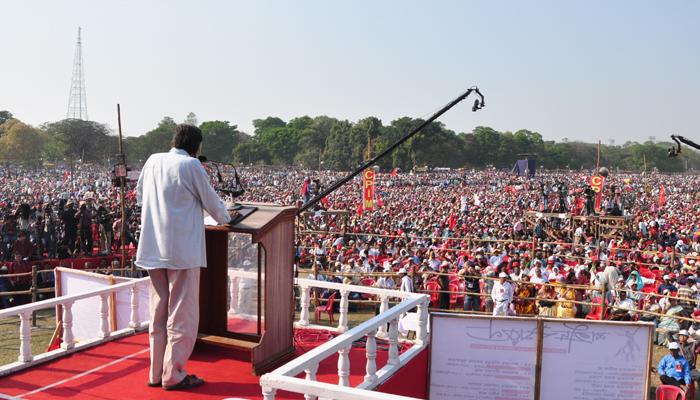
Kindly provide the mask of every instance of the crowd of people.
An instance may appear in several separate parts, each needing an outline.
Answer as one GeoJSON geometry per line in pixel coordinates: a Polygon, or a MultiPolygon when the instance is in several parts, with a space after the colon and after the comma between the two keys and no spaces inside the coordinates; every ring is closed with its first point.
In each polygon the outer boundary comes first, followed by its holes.
{"type": "MultiPolygon", "coordinates": [[[[112,183],[110,170],[98,164],[85,164],[77,162],[72,165],[52,165],[41,168],[27,168],[8,164],[0,165],[0,292],[28,290],[32,282],[28,276],[5,278],[1,275],[30,272],[34,264],[41,269],[51,268],[50,260],[66,260],[62,265],[70,265],[70,259],[98,256],[108,257],[120,248],[121,213],[118,190],[112,183]]],[[[126,245],[136,246],[137,242],[139,217],[133,194],[129,192],[126,198],[126,208],[127,222],[125,231],[126,245]]],[[[40,286],[52,285],[51,275],[42,273],[38,275],[40,286]]],[[[0,296],[0,307],[7,307],[11,304],[9,296],[0,296]]]]}
{"type": "MultiPolygon", "coordinates": [[[[700,294],[695,266],[700,252],[700,179],[697,175],[611,174],[605,179],[598,210],[590,210],[591,194],[588,171],[540,172],[534,177],[523,177],[497,170],[457,170],[421,173],[377,173],[374,209],[361,208],[360,176],[332,193],[299,220],[300,234],[296,237],[297,269],[308,269],[315,278],[431,292],[435,307],[500,314],[541,315],[565,317],[594,317],[605,303],[604,319],[651,319],[667,332],[698,328],[691,321],[665,316],[693,317],[700,294]],[[588,216],[619,215],[628,221],[613,239],[599,237],[595,218],[572,220],[571,215],[588,216]],[[604,281],[608,290],[600,290],[604,281]]],[[[113,186],[109,168],[79,163],[34,169],[0,165],[0,222],[2,273],[14,271],[13,265],[43,259],[109,254],[118,249],[120,219],[118,189],[113,186]]],[[[345,173],[268,167],[245,167],[240,170],[246,193],[236,200],[300,206],[345,173]]],[[[137,245],[139,214],[132,186],[128,187],[126,243],[137,245]]],[[[227,179],[233,176],[227,166],[221,169],[227,179]]]]}
{"type": "MultiPolygon", "coordinates": [[[[654,321],[659,328],[658,343],[674,340],[681,329],[698,330],[700,322],[694,322],[700,296],[696,264],[700,259],[700,177],[694,175],[610,174],[605,180],[597,209],[591,209],[595,199],[588,181],[591,173],[578,171],[539,173],[535,178],[516,177],[505,171],[446,171],[417,174],[377,174],[375,210],[359,209],[362,187],[359,178],[331,194],[300,221],[301,234],[297,238],[298,267],[315,279],[398,288],[408,275],[412,290],[431,293],[434,307],[498,314],[537,315],[577,318],[654,321]],[[608,237],[600,236],[597,217],[615,216],[622,221],[621,228],[606,231],[608,237]]],[[[247,189],[245,200],[299,205],[344,174],[276,169],[244,169],[247,189]],[[309,176],[311,195],[300,196],[301,184],[309,176]]]]}

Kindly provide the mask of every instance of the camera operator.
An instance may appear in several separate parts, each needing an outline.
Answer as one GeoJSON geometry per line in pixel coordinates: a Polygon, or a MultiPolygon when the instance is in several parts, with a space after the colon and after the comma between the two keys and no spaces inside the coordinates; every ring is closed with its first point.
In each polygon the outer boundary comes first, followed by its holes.
{"type": "Polygon", "coordinates": [[[99,205],[96,216],[96,220],[99,225],[100,239],[100,245],[106,255],[111,254],[113,237],[113,225],[114,219],[111,213],[107,209],[104,205],[99,205]]]}

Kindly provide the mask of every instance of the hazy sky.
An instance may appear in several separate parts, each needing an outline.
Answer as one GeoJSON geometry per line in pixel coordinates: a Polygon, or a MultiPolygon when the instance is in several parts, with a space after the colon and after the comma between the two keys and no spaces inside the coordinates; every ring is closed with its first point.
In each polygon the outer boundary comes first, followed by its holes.
{"type": "Polygon", "coordinates": [[[121,102],[124,134],[137,136],[155,127],[164,115],[181,122],[190,110],[201,120],[226,119],[252,134],[252,120],[272,115],[286,119],[304,115],[327,115],[353,121],[368,116],[377,116],[386,124],[399,116],[424,117],[475,84],[486,94],[487,108],[472,114],[470,101],[452,110],[440,120],[459,133],[483,124],[501,130],[531,129],[548,138],[622,143],[627,140],[666,139],[672,132],[700,140],[700,2],[694,1],[327,1],[46,1],[0,0],[2,56],[0,60],[0,108],[33,125],[62,119],[66,115],[77,28],[82,25],[89,118],[116,127],[116,103],[121,102]]]}

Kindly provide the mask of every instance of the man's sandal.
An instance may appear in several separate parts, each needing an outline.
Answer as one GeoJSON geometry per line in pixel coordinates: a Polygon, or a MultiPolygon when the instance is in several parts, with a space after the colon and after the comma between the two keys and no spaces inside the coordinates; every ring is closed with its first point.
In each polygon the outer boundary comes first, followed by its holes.
{"type": "Polygon", "coordinates": [[[162,383],[160,382],[155,383],[149,382],[147,384],[148,387],[161,387],[162,385],[162,383]]]}
{"type": "Polygon", "coordinates": [[[203,379],[200,378],[195,375],[187,375],[184,379],[177,384],[170,386],[165,386],[162,388],[169,391],[172,390],[186,390],[194,388],[202,385],[205,383],[203,379]]]}

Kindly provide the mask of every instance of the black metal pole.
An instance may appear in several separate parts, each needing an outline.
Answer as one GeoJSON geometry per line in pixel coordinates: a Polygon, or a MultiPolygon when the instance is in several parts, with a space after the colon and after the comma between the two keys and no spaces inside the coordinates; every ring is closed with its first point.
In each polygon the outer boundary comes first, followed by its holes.
{"type": "Polygon", "coordinates": [[[477,107],[475,103],[474,111],[483,107],[484,103],[483,96],[477,87],[472,87],[449,103],[403,137],[373,158],[365,162],[354,171],[345,177],[333,183],[332,185],[305,204],[297,211],[297,216],[320,201],[324,197],[331,193],[341,186],[349,181],[364,170],[391,152],[421,130],[466,98],[473,92],[479,95],[481,99],[481,106],[477,107]]]}
{"type": "MultiPolygon", "coordinates": [[[[126,177],[119,177],[120,197],[120,205],[121,219],[120,230],[121,260],[120,267],[123,273],[126,263],[126,223],[125,190],[126,177]]],[[[119,160],[117,161],[120,163],[125,161],[125,156],[123,151],[122,130],[120,108],[120,104],[117,104],[118,132],[118,149],[119,153],[118,156],[119,160]]],[[[132,266],[132,273],[133,271],[133,264],[132,266]]]]}

